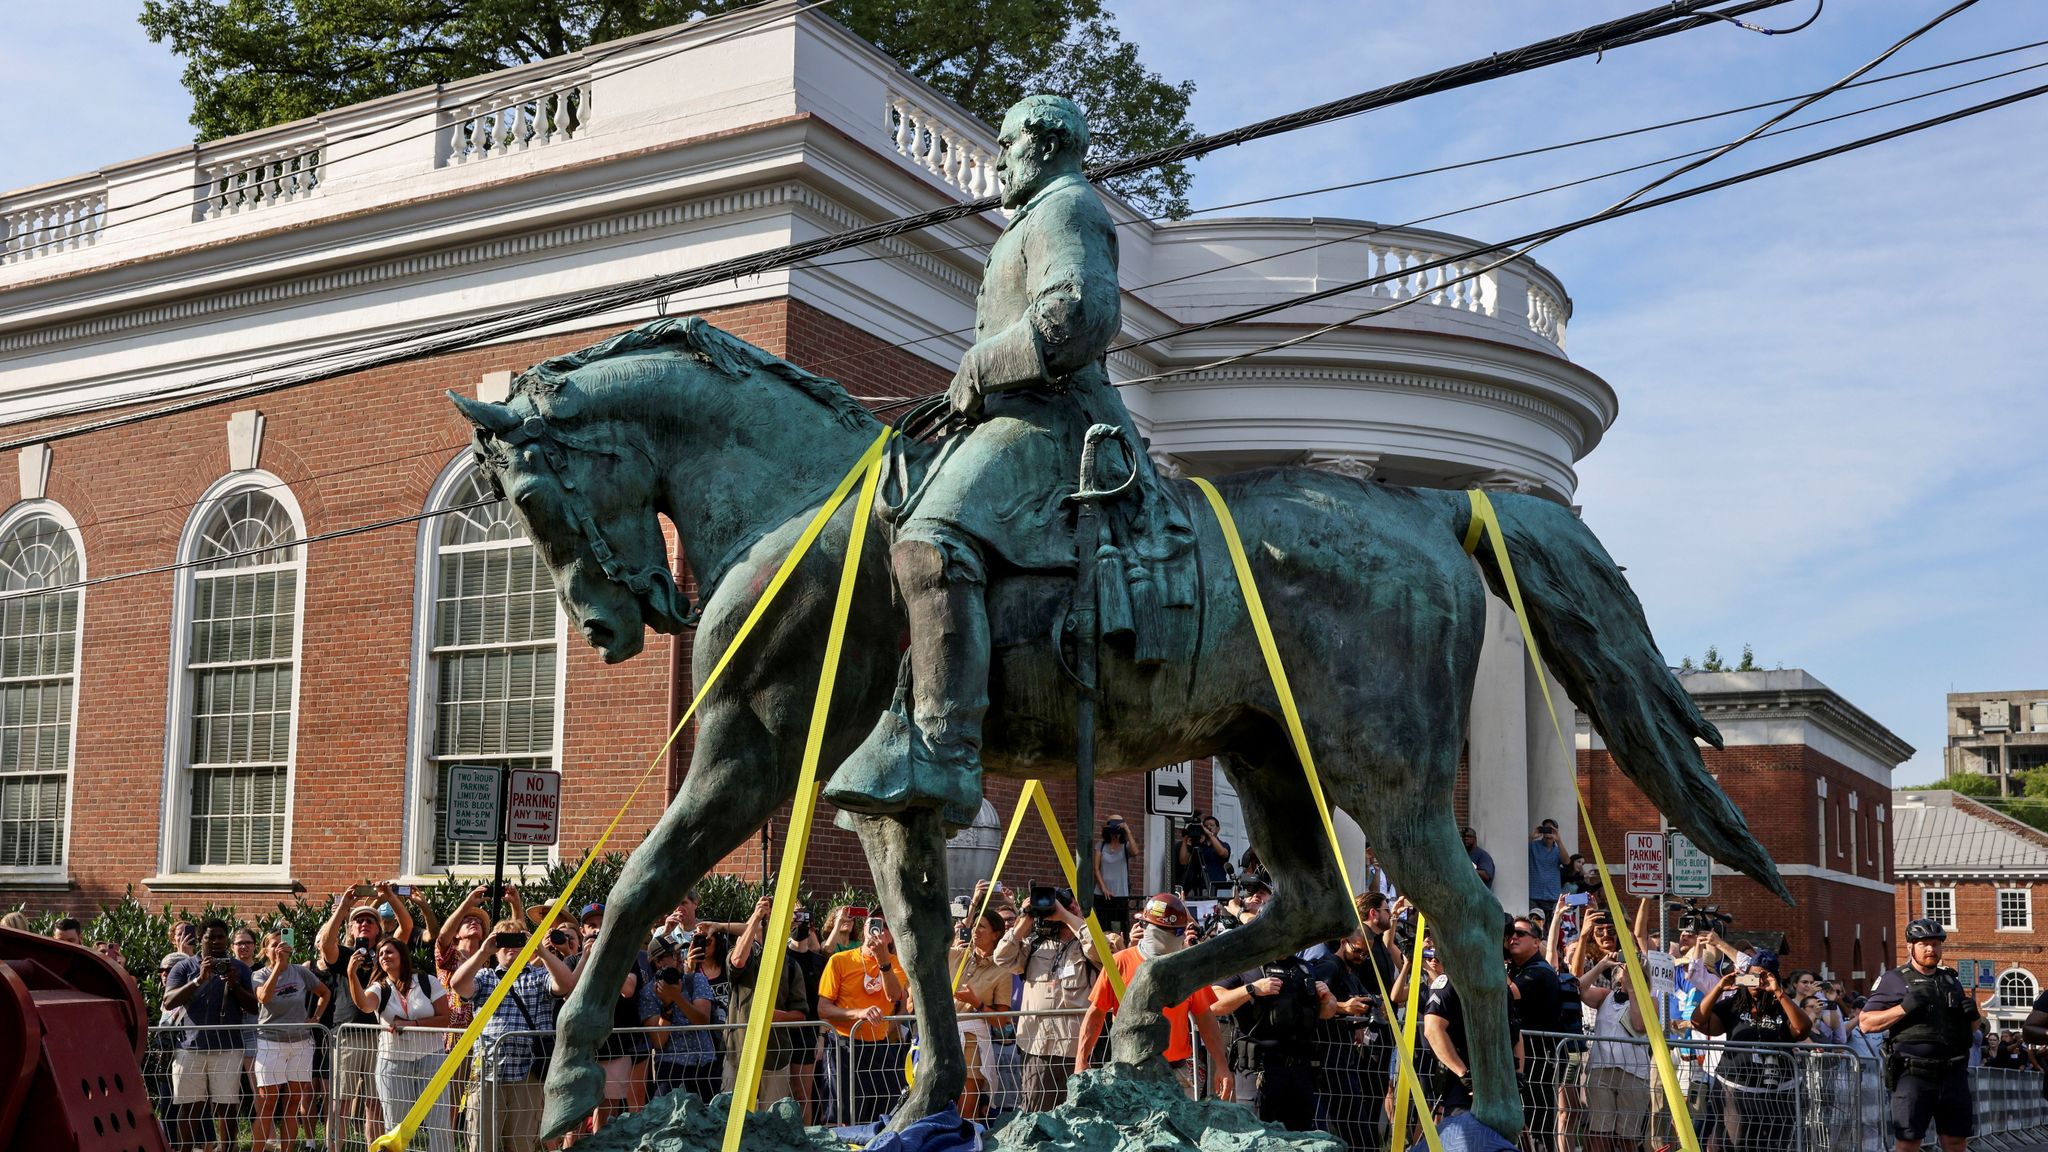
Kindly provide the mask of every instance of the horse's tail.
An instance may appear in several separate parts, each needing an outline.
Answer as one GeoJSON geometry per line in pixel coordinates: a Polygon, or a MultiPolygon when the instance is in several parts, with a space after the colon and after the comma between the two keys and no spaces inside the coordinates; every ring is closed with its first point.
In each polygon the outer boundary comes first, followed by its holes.
{"type": "MultiPolygon", "coordinates": [[[[1773,862],[1751,834],[1743,816],[1706,771],[1694,738],[1720,748],[1723,740],[1667,666],[1654,642],[1638,599],[1598,540],[1568,509],[1539,497],[1504,494],[1492,497],[1533,634],[1548,665],[1603,738],[1617,765],[1673,824],[1711,857],[1753,878],[1791,904],[1792,900],[1773,862]]],[[[1504,599],[1508,593],[1489,539],[1474,551],[1489,587],[1504,599]]],[[[1452,527],[1464,539],[1472,518],[1467,495],[1458,492],[1452,527]]]]}

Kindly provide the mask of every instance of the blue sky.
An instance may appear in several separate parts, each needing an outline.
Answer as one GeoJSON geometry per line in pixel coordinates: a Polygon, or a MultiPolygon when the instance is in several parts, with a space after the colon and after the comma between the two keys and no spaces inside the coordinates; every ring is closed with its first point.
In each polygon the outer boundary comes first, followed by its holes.
{"type": "MultiPolygon", "coordinates": [[[[2035,256],[2047,250],[2048,100],[2039,100],[1571,236],[1537,254],[1572,291],[1571,356],[1605,377],[1621,395],[1621,419],[1579,468],[1585,518],[1628,571],[1669,658],[1752,643],[1763,665],[1807,668],[1920,750],[1900,782],[1938,776],[1945,691],[2048,686],[2039,669],[2048,614],[2036,605],[2048,554],[2043,443],[2048,436],[2048,278],[2035,256]]],[[[1196,165],[1196,206],[1392,174],[1640,126],[1813,90],[1836,80],[1948,5],[1917,0],[1833,0],[1810,30],[1776,38],[1716,27],[1230,150],[1196,165]]],[[[1111,0],[1121,28],[1155,70],[1196,83],[1195,124],[1213,131],[1502,50],[1647,5],[1529,0],[1257,4],[1111,0]]],[[[13,110],[0,187],[9,190],[192,142],[179,62],[135,25],[138,0],[77,0],[67,5],[17,5],[0,46],[0,105],[13,110]]],[[[1259,212],[1401,221],[1726,141],[1770,115],[1764,110],[1585,148],[1275,205],[1259,212]]],[[[2048,68],[1743,148],[1697,177],[1706,180],[2048,80],[2048,68]]],[[[2048,38],[2034,4],[1982,3],[1907,48],[1878,72],[1915,68],[2048,38]]],[[[1479,238],[1510,235],[1593,212],[1634,189],[1647,172],[1451,218],[1431,226],[1479,238]]],[[[2048,47],[1831,97],[1806,115],[1825,116],[2021,65],[2048,63],[2048,47]]],[[[1783,26],[1812,11],[1796,2],[1759,18],[1783,26]]]]}

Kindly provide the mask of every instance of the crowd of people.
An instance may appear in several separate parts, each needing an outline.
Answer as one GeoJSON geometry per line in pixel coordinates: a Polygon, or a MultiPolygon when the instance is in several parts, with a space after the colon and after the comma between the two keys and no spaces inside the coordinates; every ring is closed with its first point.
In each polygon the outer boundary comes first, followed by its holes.
{"type": "MultiPolygon", "coordinates": [[[[1628,928],[1639,952],[1670,957],[1658,1004],[1639,1003],[1625,969],[1617,926],[1546,822],[1531,836],[1531,858],[1557,856],[1558,880],[1550,901],[1504,923],[1501,961],[1530,1152],[1633,1152],[1662,1143],[1669,1114],[1645,1038],[1661,1026],[1682,1069],[1687,1106],[1708,1152],[1771,1152],[1800,1143],[1800,1125],[1835,1118],[1862,1067],[1885,1067],[1899,1141],[1968,1126],[1956,1102],[1957,1068],[2048,1069],[2048,996],[2024,1030],[1982,1030],[1975,1004],[1940,964],[1940,926],[1916,920],[1906,933],[1911,963],[1884,974],[1866,998],[1813,971],[1786,967],[1772,950],[1724,937],[1725,922],[1692,910],[1661,940],[1644,900],[1628,928]],[[1802,1062],[1799,1047],[1827,1046],[1848,1061],[1802,1062]],[[1905,1040],[1895,1057],[1879,1045],[1886,1030],[1905,1040]]],[[[580,958],[604,926],[602,903],[563,914],[520,971],[511,970],[547,908],[523,908],[516,889],[473,888],[444,922],[398,883],[362,884],[340,893],[312,941],[214,919],[172,926],[152,1087],[176,1148],[232,1150],[246,1120],[254,1152],[311,1150],[331,1092],[343,1137],[366,1144],[413,1107],[479,1003],[509,981],[505,999],[421,1130],[431,1152],[534,1152],[558,1008],[577,985],[580,958]],[[333,1031],[332,1047],[316,1042],[313,1024],[333,1031]]],[[[771,901],[762,898],[743,922],[705,922],[690,893],[654,929],[616,993],[602,1104],[580,1131],[679,1091],[707,1101],[735,1085],[757,971],[773,955],[783,966],[759,1099],[793,1098],[807,1123],[871,1125],[898,1103],[913,1067],[907,981],[887,918],[868,908],[796,909],[787,940],[766,940],[771,901]]],[[[1168,1010],[1167,1060],[1186,1091],[1238,1099],[1287,1128],[1329,1130],[1356,1151],[1386,1147],[1404,1003],[1418,1002],[1416,1069],[1434,1106],[1451,1119],[1473,1102],[1465,1010],[1430,937],[1376,860],[1370,860],[1353,933],[1202,988],[1168,1010]]],[[[954,992],[967,1073],[960,1114],[986,1120],[999,1108],[1043,1111],[1064,1100],[1069,1075],[1104,1062],[1117,1001],[1071,891],[1036,885],[1024,893],[985,884],[955,904],[954,992]]],[[[1258,919],[1274,884],[1250,859],[1218,887],[1209,870],[1230,851],[1204,820],[1191,821],[1176,852],[1216,899],[1200,917],[1178,891],[1128,898],[1129,835],[1114,817],[1095,841],[1098,909],[1110,925],[1111,960],[1126,986],[1143,964],[1258,919]]],[[[1493,862],[1467,829],[1467,852],[1486,881],[1493,862]]],[[[84,926],[67,918],[51,934],[82,946],[84,926]]]]}

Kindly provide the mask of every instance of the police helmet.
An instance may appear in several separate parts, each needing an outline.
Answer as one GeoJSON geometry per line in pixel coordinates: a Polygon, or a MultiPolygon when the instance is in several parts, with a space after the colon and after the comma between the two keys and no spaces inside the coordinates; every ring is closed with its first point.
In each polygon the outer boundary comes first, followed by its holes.
{"type": "Polygon", "coordinates": [[[1927,940],[1945,940],[1946,932],[1940,922],[1932,918],[1920,918],[1912,921],[1906,926],[1905,937],[1908,944],[1927,940]]]}

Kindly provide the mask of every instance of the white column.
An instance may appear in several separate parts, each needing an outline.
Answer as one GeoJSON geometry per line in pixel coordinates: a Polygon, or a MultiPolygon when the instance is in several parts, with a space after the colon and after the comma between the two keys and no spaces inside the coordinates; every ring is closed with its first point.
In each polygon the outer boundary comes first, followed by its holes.
{"type": "Polygon", "coordinates": [[[1525,648],[1513,612],[1501,601],[1488,597],[1485,633],[1473,695],[1468,742],[1470,821],[1482,846],[1493,856],[1497,870],[1492,888],[1503,907],[1511,911],[1525,911],[1528,873],[1526,846],[1533,823],[1529,818],[1529,706],[1525,689],[1525,648]]]}
{"type": "Polygon", "coordinates": [[[1351,894],[1356,895],[1363,891],[1367,881],[1367,867],[1365,856],[1367,841],[1361,827],[1352,817],[1340,808],[1332,808],[1332,819],[1346,874],[1356,890],[1351,894]]]}

